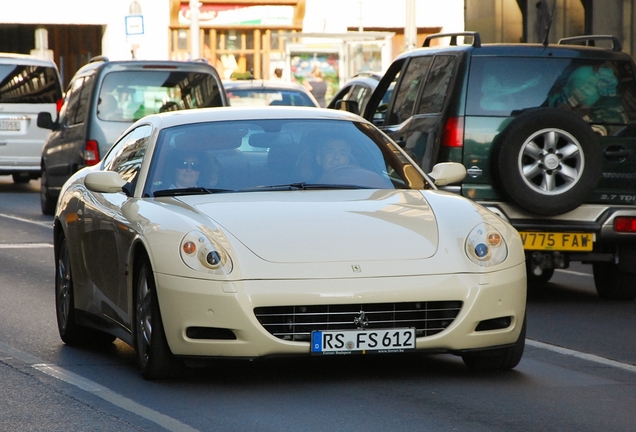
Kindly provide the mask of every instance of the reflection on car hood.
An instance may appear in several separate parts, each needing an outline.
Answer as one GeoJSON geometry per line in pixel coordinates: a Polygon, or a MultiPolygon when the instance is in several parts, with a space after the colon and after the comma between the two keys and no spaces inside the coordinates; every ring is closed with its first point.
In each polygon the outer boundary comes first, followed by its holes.
{"type": "Polygon", "coordinates": [[[378,260],[382,261],[423,259],[434,255],[438,245],[438,232],[436,220],[427,201],[419,191],[365,190],[340,191],[266,192],[227,195],[213,202],[199,203],[194,206],[263,260],[279,263],[298,263],[378,260]]]}

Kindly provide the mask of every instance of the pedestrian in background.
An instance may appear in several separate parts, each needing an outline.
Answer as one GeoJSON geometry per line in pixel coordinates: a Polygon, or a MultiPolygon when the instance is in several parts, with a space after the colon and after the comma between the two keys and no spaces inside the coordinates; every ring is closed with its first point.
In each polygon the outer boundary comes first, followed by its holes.
{"type": "Polygon", "coordinates": [[[315,65],[310,75],[304,84],[306,88],[310,91],[317,101],[322,108],[326,107],[326,102],[325,98],[327,87],[327,83],[323,79],[323,73],[319,66],[315,65]]]}

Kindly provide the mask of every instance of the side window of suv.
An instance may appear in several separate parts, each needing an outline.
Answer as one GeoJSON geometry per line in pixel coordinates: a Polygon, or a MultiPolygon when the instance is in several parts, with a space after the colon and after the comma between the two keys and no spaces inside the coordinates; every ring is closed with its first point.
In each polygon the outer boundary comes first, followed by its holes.
{"type": "Polygon", "coordinates": [[[433,57],[424,56],[420,57],[414,57],[408,64],[395,92],[395,96],[391,112],[388,118],[388,124],[398,124],[403,122],[412,116],[420,86],[427,76],[433,57]]]}
{"type": "Polygon", "coordinates": [[[419,104],[417,114],[427,114],[440,113],[442,109],[452,75],[453,75],[455,61],[456,57],[452,56],[436,56],[427,78],[419,104]]]}
{"type": "Polygon", "coordinates": [[[66,94],[64,102],[60,110],[60,117],[62,122],[67,126],[76,124],[76,122],[74,121],[82,85],[84,78],[82,77],[72,82],[66,94]]]}

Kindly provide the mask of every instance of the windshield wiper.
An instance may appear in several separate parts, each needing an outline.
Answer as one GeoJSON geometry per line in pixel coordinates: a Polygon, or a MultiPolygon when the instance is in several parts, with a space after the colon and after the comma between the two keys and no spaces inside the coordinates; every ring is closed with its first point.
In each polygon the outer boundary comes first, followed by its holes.
{"type": "Polygon", "coordinates": [[[188,188],[168,189],[155,191],[153,194],[154,197],[175,196],[194,195],[209,194],[220,193],[235,192],[234,190],[226,189],[207,188],[201,187],[192,187],[188,188]]]}
{"type": "Polygon", "coordinates": [[[260,186],[239,190],[242,192],[274,191],[285,191],[306,190],[329,189],[368,189],[365,187],[356,185],[336,184],[318,184],[302,182],[297,183],[283,184],[276,185],[260,186]]]}

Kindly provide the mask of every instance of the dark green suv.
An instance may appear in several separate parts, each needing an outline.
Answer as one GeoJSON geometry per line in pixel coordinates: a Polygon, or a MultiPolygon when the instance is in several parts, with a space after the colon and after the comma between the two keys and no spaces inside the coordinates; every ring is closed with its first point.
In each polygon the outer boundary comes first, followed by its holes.
{"type": "Polygon", "coordinates": [[[556,268],[567,268],[572,260],[592,264],[597,291],[601,297],[616,299],[636,299],[636,86],[634,61],[621,48],[616,38],[609,36],[585,36],[560,40],[559,45],[523,44],[481,44],[479,33],[429,35],[421,48],[400,55],[383,76],[362,115],[380,127],[411,154],[427,173],[435,163],[446,161],[463,162],[468,174],[462,184],[448,188],[476,200],[514,225],[521,234],[526,251],[529,284],[546,283],[556,268]],[[451,38],[448,46],[430,46],[440,38],[451,38]],[[390,102],[382,102],[387,91],[392,91],[390,102]],[[459,38],[472,43],[458,45],[459,38]]]}

